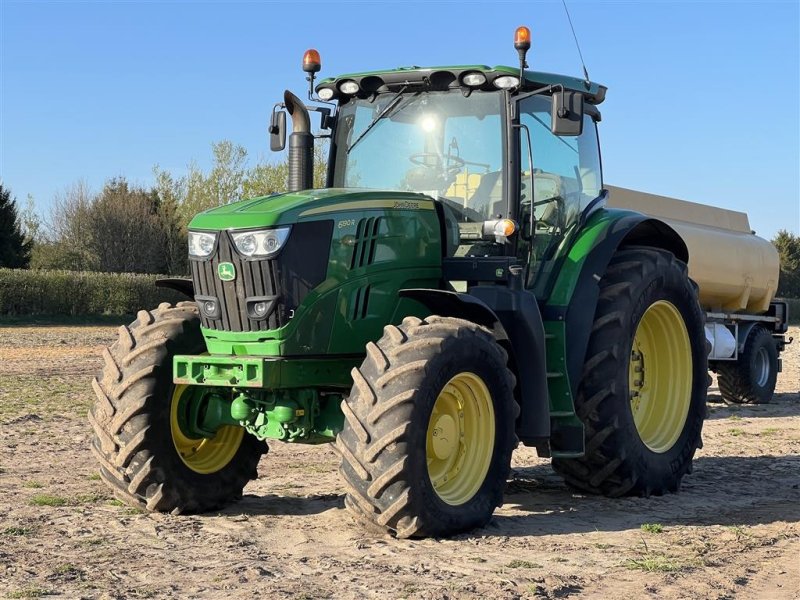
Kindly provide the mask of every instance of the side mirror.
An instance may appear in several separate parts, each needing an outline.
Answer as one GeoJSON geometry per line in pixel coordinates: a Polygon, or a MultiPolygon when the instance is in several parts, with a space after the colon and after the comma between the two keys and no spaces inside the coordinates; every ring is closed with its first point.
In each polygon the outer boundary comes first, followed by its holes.
{"type": "Polygon", "coordinates": [[[281,151],[285,148],[286,142],[286,113],[281,110],[273,111],[271,118],[270,126],[268,130],[270,135],[270,149],[273,151],[281,151]]]}
{"type": "Polygon", "coordinates": [[[564,91],[553,94],[551,121],[551,130],[553,134],[561,136],[578,136],[582,134],[584,107],[584,95],[578,92],[564,91]]]}

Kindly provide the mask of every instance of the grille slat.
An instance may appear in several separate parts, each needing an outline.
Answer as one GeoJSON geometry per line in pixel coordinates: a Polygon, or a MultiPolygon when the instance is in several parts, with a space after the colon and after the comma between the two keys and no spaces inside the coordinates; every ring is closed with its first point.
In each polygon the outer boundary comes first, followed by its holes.
{"type": "Polygon", "coordinates": [[[227,232],[220,232],[216,254],[206,260],[191,260],[191,269],[196,295],[215,297],[220,305],[220,317],[212,320],[201,313],[202,325],[207,328],[228,331],[262,331],[276,329],[287,324],[292,312],[302,301],[308,292],[322,282],[326,278],[333,228],[333,220],[307,222],[294,225],[286,246],[275,260],[245,260],[235,249],[227,232]],[[265,319],[250,319],[246,310],[246,298],[261,297],[278,297],[273,312],[265,319]],[[218,278],[219,262],[231,262],[237,271],[234,281],[224,282],[218,278]]]}

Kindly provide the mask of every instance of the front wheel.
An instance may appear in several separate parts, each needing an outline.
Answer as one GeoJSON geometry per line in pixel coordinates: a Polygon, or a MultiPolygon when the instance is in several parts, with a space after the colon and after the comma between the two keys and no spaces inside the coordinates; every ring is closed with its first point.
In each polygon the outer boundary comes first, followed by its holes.
{"type": "Polygon", "coordinates": [[[92,450],[99,463],[101,477],[111,488],[117,498],[133,506],[155,511],[195,513],[220,508],[239,499],[246,483],[255,477],[260,456],[266,451],[266,445],[236,426],[224,426],[207,437],[191,433],[185,425],[194,403],[202,402],[205,389],[172,384],[172,357],[177,354],[200,354],[206,351],[195,303],[183,302],[174,307],[164,303],[153,311],[140,311],[134,324],[120,327],[118,340],[104,351],[105,364],[101,375],[92,382],[97,399],[89,414],[89,420],[94,430],[92,450]]]}
{"type": "Polygon", "coordinates": [[[684,475],[689,472],[695,451],[701,444],[701,432],[706,411],[707,377],[707,354],[704,330],[704,317],[685,265],[668,252],[645,248],[631,248],[616,252],[599,284],[600,293],[580,384],[576,398],[576,411],[585,428],[585,455],[580,459],[553,459],[553,466],[571,486],[584,491],[612,496],[660,494],[677,491],[684,475]]]}
{"type": "Polygon", "coordinates": [[[519,408],[513,396],[514,379],[507,367],[507,355],[488,330],[464,320],[434,316],[424,319],[406,318],[401,326],[386,326],[383,338],[367,346],[367,357],[361,367],[353,370],[354,385],[350,396],[341,404],[346,423],[335,444],[342,458],[340,471],[347,491],[346,504],[358,521],[402,537],[446,536],[485,525],[501,501],[516,440],[514,425],[519,408]]]}

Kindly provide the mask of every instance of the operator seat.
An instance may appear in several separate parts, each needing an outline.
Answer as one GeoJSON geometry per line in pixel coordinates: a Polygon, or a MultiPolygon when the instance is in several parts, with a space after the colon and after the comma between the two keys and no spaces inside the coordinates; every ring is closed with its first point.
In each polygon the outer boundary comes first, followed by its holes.
{"type": "Polygon", "coordinates": [[[504,200],[502,196],[502,171],[494,171],[482,175],[480,183],[469,201],[469,207],[482,214],[488,219],[492,218],[496,215],[505,213],[505,209],[504,200]]]}

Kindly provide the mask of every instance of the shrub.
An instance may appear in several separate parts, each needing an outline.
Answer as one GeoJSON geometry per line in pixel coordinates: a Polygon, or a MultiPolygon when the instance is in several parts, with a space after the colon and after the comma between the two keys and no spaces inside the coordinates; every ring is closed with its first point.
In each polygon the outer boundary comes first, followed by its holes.
{"type": "Polygon", "coordinates": [[[187,299],[176,291],[155,287],[156,275],[124,274],[87,272],[0,269],[0,315],[131,315],[144,308],[153,308],[162,302],[177,302],[187,299]]]}

